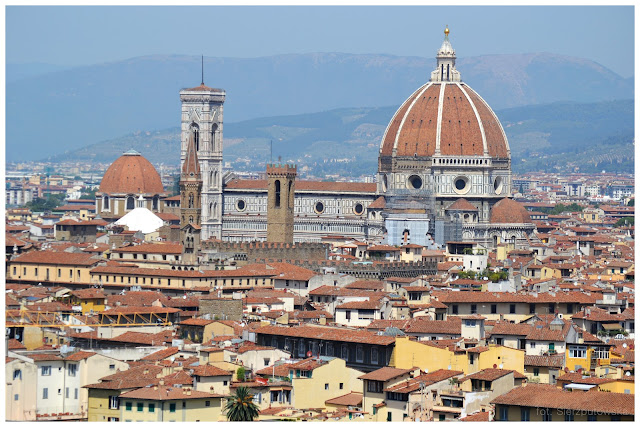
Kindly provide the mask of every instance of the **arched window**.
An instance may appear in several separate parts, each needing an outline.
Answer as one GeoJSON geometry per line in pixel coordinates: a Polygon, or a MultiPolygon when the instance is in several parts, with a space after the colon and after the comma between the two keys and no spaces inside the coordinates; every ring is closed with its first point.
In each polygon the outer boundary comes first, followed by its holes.
{"type": "Polygon", "coordinates": [[[135,202],[133,197],[132,196],[128,196],[126,200],[126,209],[129,210],[133,210],[135,206],[135,202]]]}
{"type": "Polygon", "coordinates": [[[212,189],[215,185],[214,176],[214,171],[210,171],[209,176],[209,185],[212,189]]]}
{"type": "Polygon", "coordinates": [[[209,216],[211,219],[214,215],[213,203],[210,203],[209,208],[209,216]]]}
{"type": "Polygon", "coordinates": [[[281,184],[279,180],[275,180],[275,184],[274,182],[275,188],[275,207],[278,208],[280,207],[281,187],[281,184]]]}
{"type": "Polygon", "coordinates": [[[199,127],[196,123],[192,123],[191,126],[191,131],[193,135],[195,148],[196,148],[196,152],[200,150],[199,142],[200,144],[200,134],[199,127]]]}
{"type": "Polygon", "coordinates": [[[193,208],[194,202],[194,198],[193,193],[189,193],[188,200],[188,208],[193,208]]]}
{"type": "Polygon", "coordinates": [[[158,211],[159,197],[157,195],[153,197],[152,206],[152,210],[158,211]]]}
{"type": "Polygon", "coordinates": [[[216,138],[216,134],[218,129],[218,125],[216,124],[215,123],[212,127],[211,136],[211,150],[214,151],[218,150],[216,138]]]}
{"type": "Polygon", "coordinates": [[[109,197],[110,196],[107,195],[103,196],[103,210],[109,210],[109,197]]]}

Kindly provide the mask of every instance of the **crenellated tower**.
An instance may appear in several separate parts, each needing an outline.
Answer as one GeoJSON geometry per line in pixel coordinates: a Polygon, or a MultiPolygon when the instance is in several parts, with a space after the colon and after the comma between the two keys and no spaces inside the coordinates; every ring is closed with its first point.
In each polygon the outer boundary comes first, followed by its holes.
{"type": "Polygon", "coordinates": [[[281,165],[267,164],[267,171],[268,190],[267,211],[267,242],[289,243],[293,243],[294,219],[295,180],[297,173],[297,167],[294,165],[281,165]]]}

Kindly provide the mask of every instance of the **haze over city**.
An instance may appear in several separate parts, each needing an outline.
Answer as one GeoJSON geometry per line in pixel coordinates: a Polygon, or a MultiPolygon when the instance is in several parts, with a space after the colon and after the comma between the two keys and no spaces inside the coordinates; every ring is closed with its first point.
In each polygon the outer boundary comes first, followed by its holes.
{"type": "Polygon", "coordinates": [[[5,345],[6,421],[173,422],[240,421],[358,421],[379,422],[466,421],[633,421],[635,416],[635,249],[634,6],[386,6],[32,7],[6,7],[5,345]]]}

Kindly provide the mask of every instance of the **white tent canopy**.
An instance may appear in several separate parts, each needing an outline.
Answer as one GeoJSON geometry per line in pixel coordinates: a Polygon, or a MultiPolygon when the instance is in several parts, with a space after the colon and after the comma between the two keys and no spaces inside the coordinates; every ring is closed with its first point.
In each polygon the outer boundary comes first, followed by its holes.
{"type": "Polygon", "coordinates": [[[139,231],[146,234],[156,231],[163,225],[163,220],[148,209],[143,207],[137,207],[115,222],[116,225],[126,226],[131,231],[139,231]]]}

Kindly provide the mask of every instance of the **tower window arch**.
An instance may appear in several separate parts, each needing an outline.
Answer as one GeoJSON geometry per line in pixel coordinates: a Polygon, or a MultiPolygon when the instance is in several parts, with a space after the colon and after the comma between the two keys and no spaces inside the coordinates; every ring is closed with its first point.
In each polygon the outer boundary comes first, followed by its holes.
{"type": "Polygon", "coordinates": [[[209,206],[209,216],[210,218],[214,216],[214,208],[213,203],[210,203],[209,206]]]}
{"type": "Polygon", "coordinates": [[[135,202],[133,196],[128,196],[126,200],[126,209],[129,210],[133,210],[135,206],[135,202]]]}
{"type": "Polygon", "coordinates": [[[280,180],[275,180],[274,184],[275,188],[275,207],[278,208],[280,207],[281,189],[281,185],[280,180]]]}
{"type": "Polygon", "coordinates": [[[157,195],[153,197],[152,204],[152,209],[156,211],[158,210],[159,201],[159,197],[157,195]]]}
{"type": "Polygon", "coordinates": [[[194,206],[194,198],[193,193],[189,193],[188,200],[188,208],[193,208],[194,206]]]}
{"type": "Polygon", "coordinates": [[[216,134],[218,129],[218,125],[216,124],[215,123],[212,127],[211,136],[211,150],[214,151],[218,150],[217,143],[217,139],[216,134]]]}
{"type": "Polygon", "coordinates": [[[106,196],[103,196],[103,210],[108,210],[110,209],[109,204],[110,200],[108,195],[104,195],[106,196]]]}
{"type": "Polygon", "coordinates": [[[193,136],[195,145],[196,151],[200,151],[200,132],[199,127],[196,123],[192,123],[191,126],[191,132],[193,136]]]}

